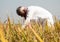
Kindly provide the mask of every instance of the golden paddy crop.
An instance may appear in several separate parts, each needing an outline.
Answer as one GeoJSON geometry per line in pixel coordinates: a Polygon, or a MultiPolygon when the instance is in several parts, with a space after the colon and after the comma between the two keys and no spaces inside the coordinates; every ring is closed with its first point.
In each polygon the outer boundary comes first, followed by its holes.
{"type": "Polygon", "coordinates": [[[9,17],[7,23],[4,23],[0,22],[0,42],[60,42],[60,21],[56,19],[54,26],[55,27],[51,26],[53,27],[48,27],[46,24],[42,29],[42,25],[34,22],[31,22],[31,25],[28,26],[23,29],[24,28],[22,28],[20,23],[16,24],[13,23],[15,22],[11,23],[11,19],[10,21],[9,17]]]}

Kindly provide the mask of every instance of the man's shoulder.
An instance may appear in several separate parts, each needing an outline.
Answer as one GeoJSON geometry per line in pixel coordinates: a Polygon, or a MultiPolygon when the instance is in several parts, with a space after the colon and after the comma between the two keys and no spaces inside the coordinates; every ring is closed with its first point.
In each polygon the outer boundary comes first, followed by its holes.
{"type": "Polygon", "coordinates": [[[28,9],[31,10],[40,10],[38,11],[42,10],[40,11],[45,10],[46,10],[46,9],[40,6],[28,6],[28,9]]]}
{"type": "Polygon", "coordinates": [[[28,6],[28,8],[42,8],[39,6],[28,6]]]}

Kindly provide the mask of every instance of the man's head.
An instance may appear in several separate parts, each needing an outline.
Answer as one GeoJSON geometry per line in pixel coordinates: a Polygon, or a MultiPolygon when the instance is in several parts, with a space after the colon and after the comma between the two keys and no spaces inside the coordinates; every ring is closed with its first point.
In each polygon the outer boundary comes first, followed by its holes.
{"type": "Polygon", "coordinates": [[[27,12],[28,11],[27,7],[19,6],[21,7],[18,7],[16,11],[19,16],[26,18],[27,12]]]}

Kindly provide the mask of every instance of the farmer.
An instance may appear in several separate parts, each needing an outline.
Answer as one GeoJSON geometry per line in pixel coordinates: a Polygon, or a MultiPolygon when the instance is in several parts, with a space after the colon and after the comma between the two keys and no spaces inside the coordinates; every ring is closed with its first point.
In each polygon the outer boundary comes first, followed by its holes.
{"type": "Polygon", "coordinates": [[[25,18],[25,21],[23,27],[24,27],[30,23],[30,20],[33,20],[38,21],[39,18],[44,19],[48,20],[47,21],[48,26],[50,26],[54,24],[53,17],[51,13],[45,9],[41,7],[37,6],[31,6],[27,7],[22,6],[18,7],[16,11],[18,15],[25,18]]]}

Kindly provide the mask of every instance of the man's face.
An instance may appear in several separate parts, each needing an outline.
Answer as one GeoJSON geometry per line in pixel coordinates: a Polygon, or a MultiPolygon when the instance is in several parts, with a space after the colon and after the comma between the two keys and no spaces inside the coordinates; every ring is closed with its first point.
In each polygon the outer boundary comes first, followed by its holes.
{"type": "Polygon", "coordinates": [[[22,14],[22,15],[26,15],[27,11],[27,7],[22,7],[21,6],[20,11],[22,14]]]}

